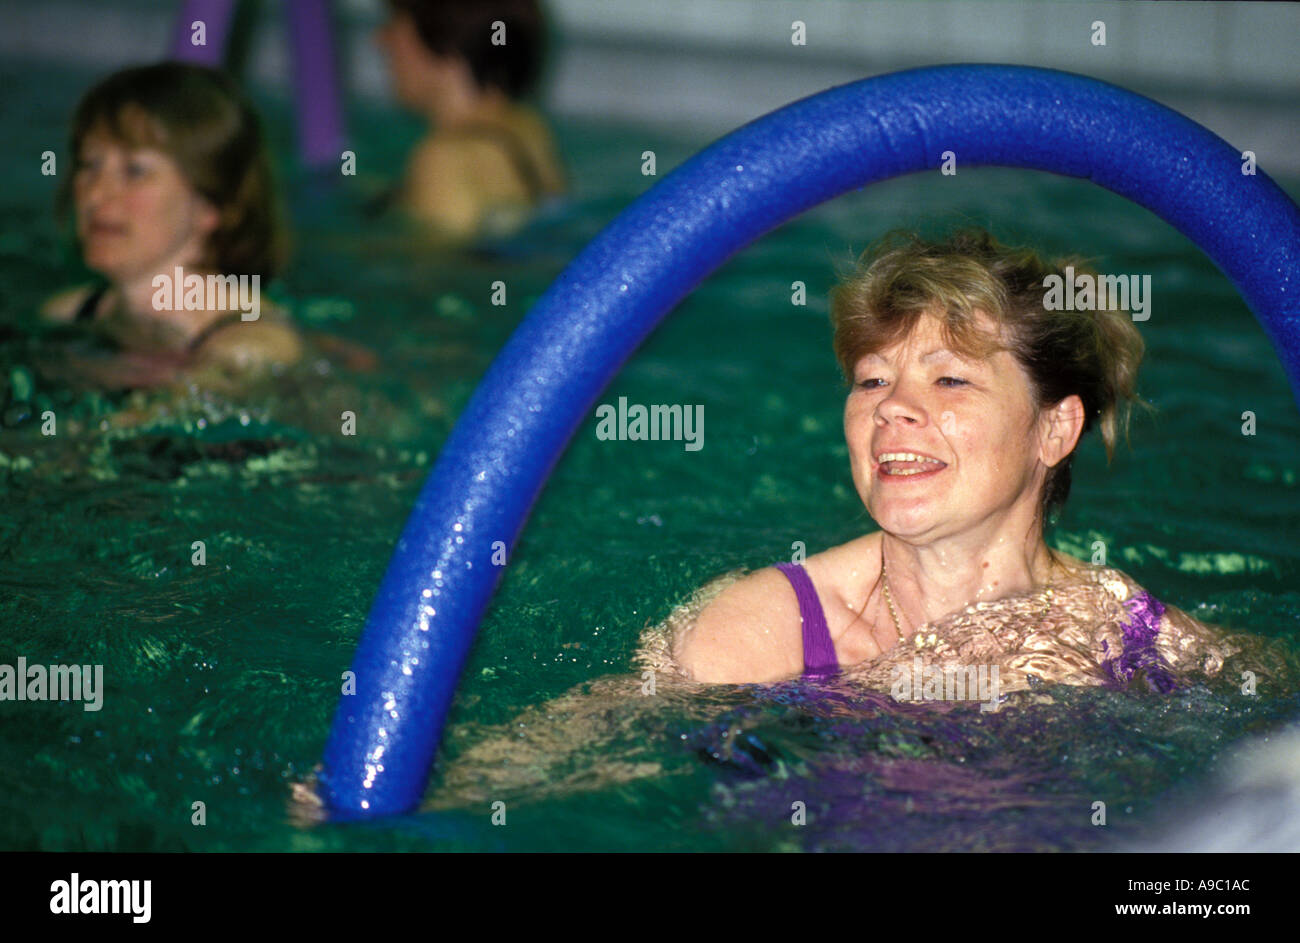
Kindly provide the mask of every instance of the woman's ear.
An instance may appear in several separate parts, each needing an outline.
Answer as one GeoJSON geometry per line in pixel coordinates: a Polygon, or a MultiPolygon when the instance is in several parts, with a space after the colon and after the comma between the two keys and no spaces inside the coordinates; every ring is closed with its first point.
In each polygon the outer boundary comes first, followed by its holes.
{"type": "Polygon", "coordinates": [[[1040,458],[1049,467],[1054,467],[1072,453],[1082,433],[1085,419],[1085,410],[1080,397],[1072,394],[1041,413],[1039,420],[1040,458]]]}

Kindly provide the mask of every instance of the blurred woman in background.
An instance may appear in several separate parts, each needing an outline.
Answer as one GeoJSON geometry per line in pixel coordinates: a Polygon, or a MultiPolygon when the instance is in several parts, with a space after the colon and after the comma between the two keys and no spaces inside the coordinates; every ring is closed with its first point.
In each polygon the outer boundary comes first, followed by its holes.
{"type": "Polygon", "coordinates": [[[74,215],[77,246],[87,267],[102,276],[97,282],[60,293],[45,304],[42,314],[47,321],[82,324],[103,343],[94,356],[72,353],[52,371],[106,389],[133,389],[198,383],[205,388],[230,389],[296,362],[301,355],[300,336],[284,313],[260,300],[260,287],[279,271],[286,251],[268,160],[257,117],[229,78],[217,70],[183,63],[163,63],[118,71],[87,91],[76,111],[70,138],[76,168],[60,196],[61,209],[74,215]],[[225,293],[214,305],[209,291],[186,296],[186,284],[194,276],[247,289],[225,293]],[[176,280],[178,270],[185,277],[160,295],[160,281],[176,280]]]}
{"type": "Polygon", "coordinates": [[[566,190],[565,178],[549,129],[539,114],[520,100],[534,87],[541,69],[545,25],[537,0],[389,0],[391,16],[377,37],[388,57],[399,101],[428,119],[429,132],[409,158],[403,183],[395,195],[397,207],[427,224],[437,235],[456,241],[506,235],[521,228],[540,204],[566,190]]]}

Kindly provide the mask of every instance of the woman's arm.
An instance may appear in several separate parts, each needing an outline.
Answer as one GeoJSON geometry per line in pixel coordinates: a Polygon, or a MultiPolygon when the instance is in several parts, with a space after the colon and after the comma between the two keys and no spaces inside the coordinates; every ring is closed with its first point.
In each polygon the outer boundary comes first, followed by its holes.
{"type": "MultiPolygon", "coordinates": [[[[301,343],[295,331],[285,326],[272,323],[241,323],[217,332],[203,344],[190,362],[127,352],[104,358],[69,358],[66,367],[81,383],[112,390],[130,389],[151,391],[176,396],[188,394],[191,389],[231,397],[246,393],[252,385],[268,377],[276,367],[292,365],[301,355],[301,343]]],[[[165,395],[144,408],[120,410],[107,419],[112,428],[133,428],[170,414],[173,402],[165,395]]]]}
{"type": "Polygon", "coordinates": [[[231,395],[238,393],[255,381],[266,378],[277,368],[290,367],[301,359],[303,348],[301,339],[296,331],[286,324],[271,322],[240,322],[217,331],[202,344],[190,365],[177,376],[175,385],[185,388],[196,386],[201,390],[231,395]]]}
{"type": "Polygon", "coordinates": [[[1182,671],[1195,671],[1212,677],[1224,672],[1226,678],[1246,688],[1248,681],[1256,694],[1264,694],[1270,688],[1277,690],[1293,690],[1300,677],[1300,662],[1285,644],[1278,640],[1252,633],[1230,631],[1221,627],[1201,622],[1176,607],[1168,606],[1161,620],[1158,646],[1162,655],[1182,671]]]}
{"type": "Polygon", "coordinates": [[[1240,651],[1240,647],[1233,644],[1230,634],[1220,627],[1200,622],[1175,606],[1167,605],[1160,620],[1156,646],[1163,658],[1179,671],[1194,671],[1211,676],[1216,675],[1222,670],[1226,659],[1240,651]]]}
{"type": "MultiPolygon", "coordinates": [[[[1217,677],[1226,670],[1234,681],[1245,681],[1239,674],[1250,670],[1258,680],[1275,680],[1281,683],[1286,677],[1298,675],[1294,657],[1277,641],[1246,632],[1237,632],[1198,620],[1176,606],[1164,604],[1164,610],[1159,620],[1154,648],[1164,662],[1178,674],[1217,677]]],[[[1120,578],[1129,591],[1126,599],[1146,591],[1124,573],[1108,570],[1108,576],[1120,578]]]]}
{"type": "Polygon", "coordinates": [[[786,578],[775,568],[767,567],[728,585],[700,610],[694,620],[681,626],[672,639],[672,655],[677,665],[692,680],[709,683],[765,683],[797,677],[803,670],[801,622],[797,602],[786,578]]]}

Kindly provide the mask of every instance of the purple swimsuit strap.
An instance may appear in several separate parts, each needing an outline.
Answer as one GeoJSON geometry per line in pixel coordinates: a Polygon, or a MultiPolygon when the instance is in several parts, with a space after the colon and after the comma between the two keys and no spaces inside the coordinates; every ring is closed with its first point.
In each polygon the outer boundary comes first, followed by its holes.
{"type": "Polygon", "coordinates": [[[804,661],[804,677],[825,677],[838,671],[839,665],[824,613],[812,581],[802,565],[790,563],[776,563],[775,567],[784,574],[793,587],[798,602],[801,618],[804,661]]]}
{"type": "MultiPolygon", "coordinates": [[[[1149,686],[1160,693],[1168,693],[1178,688],[1171,669],[1155,649],[1155,642],[1158,635],[1160,620],[1167,607],[1148,592],[1142,591],[1127,601],[1125,605],[1130,614],[1129,620],[1121,626],[1123,648],[1120,654],[1102,663],[1102,669],[1113,680],[1126,684],[1139,672],[1143,673],[1149,686]]],[[[1109,647],[1103,641],[1103,650],[1109,647]]]]}

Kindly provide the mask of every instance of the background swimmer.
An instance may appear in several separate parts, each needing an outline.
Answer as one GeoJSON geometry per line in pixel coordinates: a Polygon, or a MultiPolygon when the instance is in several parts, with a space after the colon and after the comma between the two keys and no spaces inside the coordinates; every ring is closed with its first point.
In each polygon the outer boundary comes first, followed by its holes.
{"type": "Polygon", "coordinates": [[[544,36],[541,10],[536,0],[390,0],[391,17],[377,36],[387,55],[398,100],[427,119],[431,130],[411,154],[396,205],[446,237],[456,240],[506,234],[521,227],[538,204],[565,191],[564,174],[545,120],[520,100],[535,84],[540,69],[544,36]],[[504,24],[503,33],[493,23],[504,24]]]}
{"type": "Polygon", "coordinates": [[[65,291],[48,301],[41,314],[51,322],[86,324],[108,349],[105,356],[71,352],[63,363],[46,365],[46,372],[108,388],[140,388],[197,384],[204,389],[229,389],[297,362],[301,354],[300,337],[284,313],[262,299],[258,320],[243,321],[238,292],[219,305],[157,306],[157,276],[173,277],[178,266],[188,275],[223,275],[269,282],[284,261],[284,237],[277,214],[269,162],[256,116],[228,78],[215,70],[189,64],[167,63],[120,70],[87,92],[76,110],[70,140],[77,168],[60,196],[60,210],[73,209],[77,244],[87,267],[103,276],[102,282],[65,291]]]}

